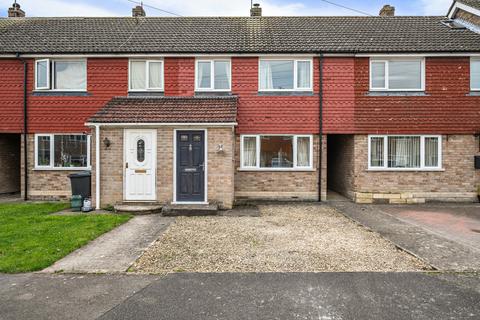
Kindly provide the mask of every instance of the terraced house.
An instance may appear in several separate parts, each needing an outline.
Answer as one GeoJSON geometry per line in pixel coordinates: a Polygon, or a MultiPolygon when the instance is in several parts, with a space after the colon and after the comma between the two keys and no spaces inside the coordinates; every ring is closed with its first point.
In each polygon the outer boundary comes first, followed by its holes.
{"type": "Polygon", "coordinates": [[[446,16],[395,16],[393,7],[385,6],[377,17],[266,17],[255,4],[249,17],[146,17],[143,8],[135,7],[132,17],[104,18],[28,18],[17,3],[9,11],[10,18],[0,19],[0,193],[21,191],[27,199],[65,198],[71,195],[68,174],[80,170],[92,170],[92,198],[97,207],[123,203],[194,204],[214,204],[228,209],[237,201],[253,199],[300,200],[325,200],[329,189],[339,192],[358,202],[414,203],[435,200],[476,201],[480,175],[480,0],[455,1],[446,16]]]}

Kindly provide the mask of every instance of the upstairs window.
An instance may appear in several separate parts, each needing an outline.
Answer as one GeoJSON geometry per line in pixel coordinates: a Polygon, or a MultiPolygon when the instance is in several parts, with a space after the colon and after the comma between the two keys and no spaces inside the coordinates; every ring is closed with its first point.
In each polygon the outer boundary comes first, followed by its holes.
{"type": "Polygon", "coordinates": [[[437,169],[441,169],[441,136],[390,136],[392,135],[385,136],[375,135],[369,137],[369,169],[374,170],[378,169],[385,170],[413,170],[417,169],[422,170],[437,169]]]}
{"type": "Polygon", "coordinates": [[[130,60],[129,73],[129,91],[163,91],[164,85],[164,75],[163,60],[130,60]]]}
{"type": "Polygon", "coordinates": [[[424,59],[392,59],[386,60],[372,59],[370,62],[370,90],[375,91],[423,91],[425,87],[424,82],[424,59]]]}
{"type": "Polygon", "coordinates": [[[289,60],[273,59],[269,60],[265,59],[261,59],[259,63],[259,87],[260,91],[278,91],[282,90],[299,91],[312,91],[312,60],[289,60]]]}
{"type": "Polygon", "coordinates": [[[35,137],[35,167],[38,169],[88,169],[90,166],[90,137],[82,134],[63,135],[57,134],[37,134],[35,137]]]}
{"type": "Polygon", "coordinates": [[[471,90],[478,91],[480,91],[480,58],[478,59],[472,59],[471,62],[471,90]]]}
{"type": "Polygon", "coordinates": [[[35,86],[36,90],[46,90],[69,91],[85,91],[87,88],[87,79],[86,60],[68,60],[60,59],[56,60],[46,59],[36,60],[35,65],[35,86]]]}
{"type": "Polygon", "coordinates": [[[231,87],[231,64],[230,60],[196,60],[196,91],[230,91],[231,87]]]}

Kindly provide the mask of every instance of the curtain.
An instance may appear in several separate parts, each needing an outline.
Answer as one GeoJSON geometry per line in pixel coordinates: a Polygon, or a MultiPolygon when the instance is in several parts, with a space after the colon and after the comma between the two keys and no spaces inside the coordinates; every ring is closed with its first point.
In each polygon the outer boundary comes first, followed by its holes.
{"type": "Polygon", "coordinates": [[[210,62],[198,62],[198,87],[201,88],[205,88],[207,89],[211,87],[211,69],[210,62]]]}
{"type": "Polygon", "coordinates": [[[309,61],[299,61],[297,64],[297,87],[300,88],[310,88],[311,84],[310,83],[310,77],[311,79],[310,70],[311,70],[309,61]]]}
{"type": "Polygon", "coordinates": [[[471,63],[471,88],[474,89],[480,89],[480,60],[472,60],[471,63]]]}
{"type": "Polygon", "coordinates": [[[132,61],[130,67],[130,75],[131,89],[142,90],[142,89],[146,89],[146,62],[144,61],[132,61]]]}
{"type": "Polygon", "coordinates": [[[384,165],[384,138],[382,137],[373,137],[371,138],[371,142],[370,149],[371,147],[370,162],[370,166],[373,167],[383,167],[384,165]]]}
{"type": "Polygon", "coordinates": [[[420,167],[420,137],[389,137],[388,141],[389,157],[389,167],[394,168],[416,168],[420,167]]]}
{"type": "Polygon", "coordinates": [[[261,61],[260,66],[260,88],[263,89],[273,89],[273,80],[272,69],[269,61],[261,61]]]}
{"type": "Polygon", "coordinates": [[[306,167],[310,166],[310,138],[306,137],[301,137],[297,138],[297,166],[302,167],[306,167]]]}
{"type": "Polygon", "coordinates": [[[438,154],[438,138],[432,137],[429,137],[425,138],[425,166],[428,167],[438,167],[438,161],[439,163],[438,154]]]}
{"type": "Polygon", "coordinates": [[[86,89],[86,66],[84,61],[55,61],[54,64],[55,79],[54,88],[57,89],[64,89],[77,90],[86,89]]]}
{"type": "Polygon", "coordinates": [[[389,61],[389,89],[421,89],[421,61],[417,60],[412,61],[389,61]]]}
{"type": "Polygon", "coordinates": [[[243,166],[246,167],[255,167],[256,165],[256,137],[244,137],[243,144],[243,166]]]}
{"type": "Polygon", "coordinates": [[[214,64],[214,89],[229,89],[230,87],[230,63],[226,61],[215,61],[214,64]]]}
{"type": "Polygon", "coordinates": [[[385,88],[385,71],[386,69],[385,62],[372,62],[371,66],[372,70],[371,69],[372,79],[372,88],[385,88]]]}
{"type": "Polygon", "coordinates": [[[162,75],[163,63],[159,61],[160,62],[149,62],[149,88],[162,88],[163,86],[162,79],[162,75]]]}

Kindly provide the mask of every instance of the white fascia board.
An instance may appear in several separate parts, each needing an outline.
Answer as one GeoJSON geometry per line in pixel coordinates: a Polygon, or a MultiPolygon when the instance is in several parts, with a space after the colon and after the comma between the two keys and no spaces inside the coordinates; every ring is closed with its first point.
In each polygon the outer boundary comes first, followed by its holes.
{"type": "Polygon", "coordinates": [[[480,56],[480,52],[476,53],[412,53],[396,54],[398,53],[390,54],[386,53],[382,54],[376,54],[378,53],[370,54],[356,54],[355,57],[374,57],[378,58],[380,57],[393,58],[400,57],[398,58],[407,57],[417,58],[428,57],[475,57],[480,56]]]}
{"type": "Polygon", "coordinates": [[[473,8],[467,5],[462,3],[456,2],[448,14],[448,18],[451,19],[452,19],[458,10],[460,9],[473,14],[480,17],[480,10],[475,8],[473,8]]]}
{"type": "Polygon", "coordinates": [[[239,125],[235,122],[227,123],[92,123],[88,122],[84,126],[91,127],[99,126],[106,127],[174,127],[172,126],[179,127],[230,127],[239,125]]]}

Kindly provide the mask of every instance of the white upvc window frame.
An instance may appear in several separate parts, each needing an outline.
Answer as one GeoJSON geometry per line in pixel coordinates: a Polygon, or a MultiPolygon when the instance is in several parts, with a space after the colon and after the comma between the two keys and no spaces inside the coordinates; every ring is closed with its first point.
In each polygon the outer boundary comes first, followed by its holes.
{"type": "Polygon", "coordinates": [[[313,58],[298,58],[284,57],[274,58],[266,57],[262,57],[258,59],[258,91],[261,92],[313,92],[313,78],[314,80],[313,74],[314,70],[313,69],[313,58]],[[260,86],[261,69],[260,71],[262,61],[294,61],[293,80],[293,89],[262,89],[260,86]],[[298,88],[298,62],[310,62],[310,86],[307,88],[298,88]]]}
{"type": "Polygon", "coordinates": [[[54,136],[75,135],[86,135],[82,133],[65,133],[45,134],[41,134],[35,134],[34,139],[35,139],[34,144],[34,155],[35,159],[34,163],[35,165],[34,169],[37,170],[63,171],[74,171],[91,170],[91,135],[87,135],[87,167],[54,167],[54,136]],[[49,137],[50,141],[50,164],[47,166],[40,166],[38,163],[38,137],[49,137]]]}
{"type": "Polygon", "coordinates": [[[206,59],[202,58],[200,59],[196,59],[195,64],[195,91],[200,92],[230,92],[232,87],[232,64],[231,59],[227,58],[216,58],[206,59]],[[215,89],[215,62],[228,62],[229,66],[229,89],[215,89]],[[202,88],[198,86],[198,77],[199,63],[206,63],[206,62],[210,63],[210,88],[202,88]]]}
{"type": "Polygon", "coordinates": [[[368,170],[371,171],[443,171],[442,162],[442,135],[430,135],[408,134],[387,134],[385,135],[368,135],[368,170]],[[388,137],[420,137],[420,167],[414,168],[392,168],[388,167],[388,137]],[[425,138],[438,138],[438,166],[433,167],[429,166],[425,166],[425,138]],[[383,138],[383,166],[371,166],[371,142],[372,138],[383,138]]]}
{"type": "Polygon", "coordinates": [[[62,58],[60,59],[39,59],[35,60],[35,91],[61,92],[87,92],[88,84],[88,60],[85,58],[76,58],[68,59],[62,58]],[[55,72],[53,72],[56,62],[83,62],[85,70],[85,87],[80,89],[58,89],[54,88],[55,80],[55,72]],[[47,62],[47,87],[38,87],[38,80],[37,76],[38,72],[38,63],[47,62]]]}
{"type": "Polygon", "coordinates": [[[313,171],[313,150],[314,152],[313,144],[314,142],[313,135],[303,134],[245,134],[240,136],[240,170],[247,171],[313,171]],[[261,152],[261,136],[287,136],[293,138],[292,144],[293,150],[293,161],[294,165],[290,168],[274,168],[262,167],[260,166],[261,152]],[[252,137],[256,139],[256,166],[244,166],[244,138],[252,138],[252,137]],[[309,166],[297,166],[297,154],[298,153],[297,146],[297,142],[298,138],[309,138],[309,166]]]}
{"type": "MultiPolygon", "coordinates": [[[[473,62],[480,64],[480,57],[471,57],[470,62],[470,76],[473,72],[473,62]]],[[[477,84],[478,86],[479,87],[475,87],[473,81],[473,77],[471,76],[470,86],[472,88],[469,90],[474,91],[480,91],[480,83],[477,84]]]]}
{"type": "Polygon", "coordinates": [[[405,57],[400,58],[396,57],[392,58],[384,57],[386,58],[370,58],[369,65],[369,91],[382,91],[405,92],[420,92],[425,91],[426,84],[425,86],[426,79],[425,72],[425,57],[405,57]],[[421,88],[417,89],[389,89],[389,63],[392,61],[421,61],[421,88]],[[385,83],[384,81],[385,86],[381,88],[379,87],[373,87],[373,71],[372,64],[375,63],[385,63],[385,83]]]}
{"type": "Polygon", "coordinates": [[[164,59],[144,59],[137,58],[133,59],[129,59],[128,72],[128,92],[145,92],[149,91],[154,92],[164,92],[165,82],[164,74],[165,68],[165,64],[164,59]],[[135,89],[131,88],[131,66],[132,62],[145,62],[145,88],[139,89],[135,89]],[[162,87],[150,87],[150,77],[149,72],[151,63],[161,63],[162,66],[161,71],[162,87]]]}

